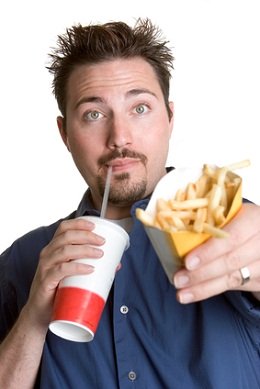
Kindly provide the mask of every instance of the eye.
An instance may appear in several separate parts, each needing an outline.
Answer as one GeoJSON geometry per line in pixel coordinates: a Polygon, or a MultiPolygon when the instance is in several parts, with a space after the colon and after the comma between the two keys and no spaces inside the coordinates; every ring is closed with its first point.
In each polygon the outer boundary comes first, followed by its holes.
{"type": "Polygon", "coordinates": [[[146,104],[139,104],[136,108],[135,106],[135,110],[137,114],[142,114],[148,111],[148,108],[146,104]]]}
{"type": "Polygon", "coordinates": [[[97,111],[93,110],[95,111],[90,111],[85,113],[84,116],[85,119],[89,121],[96,121],[102,118],[103,116],[103,114],[98,111],[97,111]]]}

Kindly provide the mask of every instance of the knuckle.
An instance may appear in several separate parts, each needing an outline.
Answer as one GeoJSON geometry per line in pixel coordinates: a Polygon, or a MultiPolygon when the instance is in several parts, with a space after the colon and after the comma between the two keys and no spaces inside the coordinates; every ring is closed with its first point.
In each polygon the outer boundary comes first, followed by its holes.
{"type": "Polygon", "coordinates": [[[70,230],[67,230],[63,232],[63,239],[65,243],[69,243],[71,238],[71,234],[70,230]]]}
{"type": "Polygon", "coordinates": [[[68,223],[68,220],[63,220],[59,225],[56,231],[56,235],[58,233],[64,233],[62,232],[66,231],[68,223]]]}
{"type": "Polygon", "coordinates": [[[66,245],[65,245],[61,247],[57,250],[57,256],[62,259],[66,261],[70,260],[71,258],[70,259],[71,255],[71,251],[70,248],[66,245]]]}
{"type": "Polygon", "coordinates": [[[67,263],[65,262],[61,262],[63,263],[59,263],[57,266],[57,268],[56,268],[58,273],[64,275],[66,274],[67,267],[67,263]]]}
{"type": "Polygon", "coordinates": [[[225,264],[226,262],[227,271],[230,272],[234,271],[241,267],[241,258],[239,254],[235,251],[231,251],[226,255],[226,259],[225,264]]]}
{"type": "Polygon", "coordinates": [[[241,239],[241,231],[239,230],[239,226],[235,225],[232,228],[232,232],[229,237],[229,244],[231,251],[235,249],[236,248],[238,243],[241,239]]]}
{"type": "Polygon", "coordinates": [[[42,258],[48,255],[48,253],[49,247],[51,243],[50,243],[44,247],[43,248],[40,252],[39,258],[41,259],[42,258]]]}
{"type": "Polygon", "coordinates": [[[232,272],[227,275],[227,290],[231,289],[235,289],[239,286],[241,285],[241,277],[238,270],[232,272]]]}

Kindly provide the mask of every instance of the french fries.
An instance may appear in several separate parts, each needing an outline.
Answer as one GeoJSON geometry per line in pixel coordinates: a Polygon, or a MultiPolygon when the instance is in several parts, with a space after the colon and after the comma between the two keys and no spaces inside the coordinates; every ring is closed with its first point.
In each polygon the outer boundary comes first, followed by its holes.
{"type": "Polygon", "coordinates": [[[196,182],[188,183],[185,189],[179,189],[173,198],[166,200],[161,198],[157,200],[156,207],[156,211],[154,216],[149,215],[146,211],[139,209],[136,210],[136,216],[144,225],[157,228],[167,232],[190,231],[209,234],[215,237],[224,238],[228,236],[227,232],[220,228],[225,224],[226,218],[234,197],[241,182],[241,178],[231,173],[230,171],[251,165],[248,159],[243,161],[222,167],[217,167],[206,164],[203,166],[202,173],[196,182]]]}

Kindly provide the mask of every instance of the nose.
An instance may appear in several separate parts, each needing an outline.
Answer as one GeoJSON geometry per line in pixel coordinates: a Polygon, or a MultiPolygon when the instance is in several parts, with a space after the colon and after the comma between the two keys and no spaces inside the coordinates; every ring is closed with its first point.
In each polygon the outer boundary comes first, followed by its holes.
{"type": "Polygon", "coordinates": [[[110,126],[108,140],[108,146],[110,149],[123,148],[130,145],[132,142],[132,134],[131,130],[130,125],[125,118],[121,117],[113,117],[111,121],[110,126]]]}

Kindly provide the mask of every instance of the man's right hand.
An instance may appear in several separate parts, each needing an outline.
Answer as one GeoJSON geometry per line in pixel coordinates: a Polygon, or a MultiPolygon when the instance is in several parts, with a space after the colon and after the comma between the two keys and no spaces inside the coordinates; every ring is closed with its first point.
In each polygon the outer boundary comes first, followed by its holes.
{"type": "Polygon", "coordinates": [[[56,231],[53,238],[47,246],[41,251],[38,266],[32,284],[28,301],[23,310],[27,313],[28,317],[37,325],[43,326],[47,328],[50,320],[51,316],[55,293],[57,287],[59,283],[64,277],[79,274],[89,274],[95,270],[92,266],[76,262],[73,260],[83,258],[101,258],[103,254],[102,248],[93,246],[102,246],[106,240],[93,232],[94,227],[93,223],[84,219],[78,218],[77,219],[67,220],[62,222],[56,231]]]}

